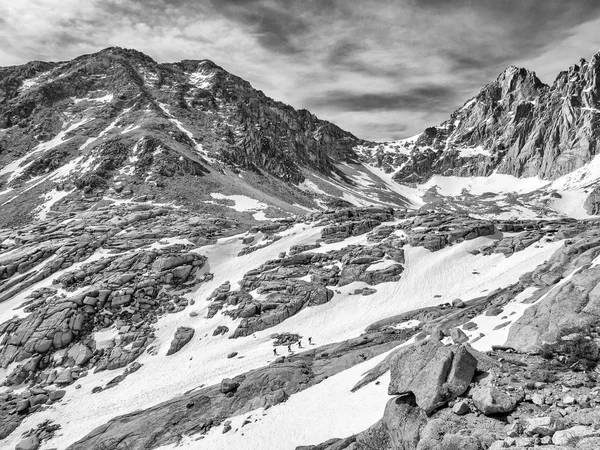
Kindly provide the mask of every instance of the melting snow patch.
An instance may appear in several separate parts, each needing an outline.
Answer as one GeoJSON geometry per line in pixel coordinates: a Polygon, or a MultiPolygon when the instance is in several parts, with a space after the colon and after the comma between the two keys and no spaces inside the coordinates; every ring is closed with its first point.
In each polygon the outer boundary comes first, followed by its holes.
{"type": "Polygon", "coordinates": [[[71,100],[76,104],[78,104],[85,101],[89,102],[104,103],[109,103],[113,100],[114,96],[111,92],[108,94],[101,97],[92,98],[88,97],[80,98],[71,97],[71,100]]]}
{"type": "Polygon", "coordinates": [[[420,325],[421,323],[420,321],[415,319],[411,319],[411,320],[406,321],[398,324],[392,327],[394,329],[411,329],[416,327],[420,325]]]}
{"type": "Polygon", "coordinates": [[[438,188],[438,194],[445,196],[456,196],[461,195],[462,191],[466,190],[473,195],[480,195],[487,192],[496,193],[505,192],[530,193],[550,183],[537,177],[521,178],[517,178],[511,175],[494,173],[488,177],[464,177],[435,175],[426,183],[419,186],[421,190],[425,190],[435,186],[438,188]]]}
{"type": "Polygon", "coordinates": [[[165,238],[152,244],[149,248],[152,249],[159,249],[173,245],[179,244],[184,245],[194,245],[188,239],[182,238],[170,237],[172,238],[165,238]]]}
{"type": "Polygon", "coordinates": [[[391,260],[385,260],[372,264],[371,265],[367,267],[366,271],[375,271],[385,269],[396,264],[396,262],[390,259],[391,260]]]}
{"type": "Polygon", "coordinates": [[[40,220],[45,220],[52,206],[58,202],[63,198],[67,196],[75,190],[67,190],[57,191],[55,189],[45,194],[45,202],[38,207],[37,218],[40,220]]]}
{"type": "Polygon", "coordinates": [[[204,89],[208,89],[212,84],[211,80],[214,76],[214,73],[208,74],[198,71],[199,72],[192,73],[189,78],[189,83],[199,88],[204,89]]]}
{"type": "Polygon", "coordinates": [[[210,193],[211,197],[215,199],[226,200],[232,200],[235,204],[232,206],[227,206],[237,211],[243,212],[252,211],[258,211],[253,215],[256,220],[266,220],[266,217],[262,211],[269,206],[252,198],[242,195],[229,195],[229,196],[219,193],[210,193]]]}
{"type": "Polygon", "coordinates": [[[76,129],[91,120],[91,118],[87,118],[70,125],[59,132],[55,137],[48,141],[40,144],[24,156],[10,163],[0,170],[0,176],[11,172],[8,181],[9,182],[16,178],[23,173],[23,171],[33,163],[33,160],[22,166],[25,161],[38,153],[47,151],[69,140],[64,138],[68,133],[76,129]]]}
{"type": "Polygon", "coordinates": [[[318,185],[311,181],[307,179],[304,180],[306,181],[304,181],[298,185],[298,188],[306,192],[306,191],[313,192],[319,194],[327,195],[327,193],[321,189],[318,185]]]}
{"type": "Polygon", "coordinates": [[[159,106],[168,117],[171,122],[182,132],[187,135],[190,140],[194,143],[194,148],[198,154],[211,163],[215,163],[214,158],[210,157],[207,151],[204,150],[202,144],[198,143],[192,132],[185,128],[182,123],[173,116],[170,112],[165,104],[158,103],[159,106]]]}
{"type": "Polygon", "coordinates": [[[118,330],[115,328],[108,328],[103,330],[97,331],[92,334],[92,337],[96,343],[96,347],[98,350],[112,347],[112,342],[114,338],[118,336],[118,330]]]}
{"type": "Polygon", "coordinates": [[[140,125],[138,124],[132,124],[128,126],[122,131],[121,130],[121,134],[125,134],[140,128],[140,125]]]}
{"type": "Polygon", "coordinates": [[[459,152],[460,157],[466,158],[467,157],[473,157],[478,155],[491,156],[491,152],[490,151],[485,149],[481,146],[476,146],[478,147],[468,148],[456,148],[459,152]]]}
{"type": "Polygon", "coordinates": [[[462,330],[469,336],[472,346],[476,349],[482,351],[487,351],[491,350],[492,345],[503,343],[507,340],[511,325],[519,319],[531,304],[523,302],[531,297],[539,289],[535,287],[528,287],[520,293],[510,302],[505,305],[501,313],[495,316],[487,316],[482,314],[469,321],[476,324],[477,328],[470,330],[462,330]]]}
{"type": "Polygon", "coordinates": [[[366,206],[370,206],[375,205],[375,203],[367,201],[362,200],[351,194],[347,192],[343,192],[342,197],[343,200],[347,201],[352,204],[352,205],[361,207],[366,206]]]}
{"type": "Polygon", "coordinates": [[[589,215],[584,208],[584,203],[589,193],[587,193],[582,190],[576,191],[564,191],[560,193],[561,197],[559,198],[552,198],[549,203],[549,206],[556,211],[576,219],[587,219],[594,216],[589,215]]]}

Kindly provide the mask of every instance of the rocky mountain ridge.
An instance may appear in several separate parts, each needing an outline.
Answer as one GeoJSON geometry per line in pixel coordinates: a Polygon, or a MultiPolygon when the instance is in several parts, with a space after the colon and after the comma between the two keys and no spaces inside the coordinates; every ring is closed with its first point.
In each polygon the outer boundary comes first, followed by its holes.
{"type": "MultiPolygon", "coordinates": [[[[131,199],[150,196],[163,203],[177,203],[199,210],[228,212],[228,204],[210,194],[245,195],[250,192],[281,214],[303,213],[320,207],[317,201],[326,203],[339,201],[338,189],[361,191],[339,166],[357,160],[352,148],[363,141],[304,110],[298,110],[269,98],[245,81],[207,60],[160,64],[138,51],[110,47],[101,52],[58,63],[34,62],[21,66],[3,68],[0,73],[0,205],[11,213],[2,218],[2,224],[21,223],[32,219],[32,212],[41,210],[49,197],[56,199],[47,209],[55,208],[55,203],[87,203],[112,198],[131,199]],[[334,187],[330,193],[304,186],[305,176],[321,178],[334,187]]],[[[385,200],[399,206],[406,204],[405,198],[380,188],[385,200]]]]}
{"type": "Polygon", "coordinates": [[[551,86],[543,84],[533,72],[513,66],[509,67],[440,125],[428,128],[415,139],[401,142],[400,151],[377,151],[377,146],[370,145],[363,158],[382,167],[387,171],[394,172],[394,179],[403,183],[424,183],[433,175],[469,177],[474,176],[488,176],[493,173],[508,174],[517,177],[538,177],[548,180],[553,180],[585,165],[598,153],[597,144],[600,131],[600,52],[588,61],[582,60],[559,74],[551,86]]]}

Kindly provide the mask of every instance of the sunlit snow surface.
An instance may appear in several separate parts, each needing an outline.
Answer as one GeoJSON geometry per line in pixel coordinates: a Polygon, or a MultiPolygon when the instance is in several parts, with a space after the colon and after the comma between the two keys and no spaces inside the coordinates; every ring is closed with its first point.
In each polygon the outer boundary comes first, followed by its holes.
{"type": "MultiPolygon", "coordinates": [[[[476,238],[432,253],[423,248],[406,248],[406,269],[400,281],[377,285],[375,294],[368,296],[350,295],[355,289],[365,287],[365,283],[357,282],[339,288],[331,301],[323,305],[307,308],[279,325],[247,337],[229,339],[225,336],[212,336],[213,329],[223,324],[234,330],[238,323],[219,313],[212,319],[205,319],[209,304],[206,299],[214,289],[228,280],[234,287],[247,271],[257,267],[294,245],[311,244],[320,238],[321,227],[299,224],[279,234],[281,238],[268,246],[241,257],[237,256],[243,247],[239,236],[221,239],[216,244],[199,248],[197,252],[208,257],[207,266],[215,278],[201,285],[197,291],[187,295],[196,301],[195,307],[161,318],[157,324],[157,355],[143,354],[138,360],[144,366],[114,388],[91,395],[91,389],[105,384],[123,370],[92,373],[76,382],[82,387],[68,386],[65,401],[26,418],[19,428],[5,441],[6,448],[14,448],[23,432],[50,418],[62,425],[55,438],[44,444],[44,448],[64,448],[115,416],[146,408],[200,386],[218,383],[225,377],[231,377],[273,362],[271,333],[290,332],[312,337],[317,346],[357,337],[370,323],[413,309],[445,303],[459,297],[466,300],[484,295],[495,289],[516,282],[522,274],[532,270],[549,257],[562,243],[556,242],[530,247],[507,258],[502,255],[472,255],[469,251],[491,243],[493,238],[476,238]],[[175,329],[180,326],[192,326],[196,331],[194,339],[175,355],[165,356],[175,329]],[[229,359],[225,355],[235,351],[242,357],[229,359]],[[199,314],[195,318],[188,315],[192,310],[199,314]]],[[[386,382],[367,387],[365,393],[350,394],[348,390],[374,362],[370,361],[361,368],[354,368],[332,377],[340,383],[339,389],[348,397],[339,398],[339,409],[333,410],[324,403],[315,404],[311,417],[323,413],[323,423],[328,425],[336,413],[350,410],[370,392],[374,396],[365,407],[365,417],[345,418],[348,428],[319,429],[312,439],[303,431],[285,431],[287,426],[292,426],[295,409],[306,407],[313,396],[321,395],[327,385],[312,387],[281,405],[282,417],[264,417],[248,429],[256,439],[277,439],[266,429],[278,423],[283,434],[291,436],[282,448],[318,442],[343,434],[350,434],[366,427],[381,415],[386,398],[385,391],[386,382]]],[[[50,284],[50,279],[29,288],[14,299],[0,305],[0,315],[7,319],[15,313],[25,315],[21,310],[13,311],[31,290],[50,284]]],[[[370,245],[364,235],[350,238],[343,242],[322,246],[318,251],[337,249],[353,244],[370,245]]],[[[234,444],[231,448],[263,449],[268,447],[238,447],[234,444]]],[[[312,418],[304,418],[307,427],[312,427],[312,418]]],[[[236,433],[226,434],[236,441],[236,433]]]]}
{"type": "MultiPolygon", "coordinates": [[[[434,194],[438,199],[449,198],[449,203],[458,207],[454,211],[469,210],[469,202],[477,204],[477,211],[469,211],[477,217],[493,219],[514,219],[560,217],[566,216],[578,219],[590,218],[584,207],[584,202],[593,188],[600,184],[600,158],[597,156],[582,167],[553,181],[534,177],[520,177],[495,172],[488,176],[477,176],[467,177],[435,175],[422,184],[413,184],[409,187],[393,179],[394,173],[388,173],[367,163],[363,166],[378,179],[384,180],[389,189],[407,198],[413,207],[419,207],[431,201],[434,194]],[[496,199],[476,197],[498,194],[496,199]],[[518,196],[518,202],[514,200],[514,195],[518,196]],[[490,213],[485,212],[486,207],[490,213]]],[[[415,137],[402,140],[378,144],[374,146],[358,146],[354,148],[358,153],[368,156],[378,152],[388,154],[409,155],[413,152],[418,152],[419,148],[414,146],[415,137]]],[[[473,158],[491,155],[490,150],[480,146],[474,147],[453,147],[448,150],[458,150],[460,157],[473,158]]],[[[369,186],[372,180],[360,179],[355,178],[359,186],[369,186]]]]}
{"type": "Polygon", "coordinates": [[[435,175],[427,182],[420,186],[423,189],[428,189],[434,186],[438,188],[438,193],[445,196],[459,196],[464,189],[475,195],[480,195],[487,192],[494,193],[507,193],[511,192],[522,193],[529,193],[546,185],[550,182],[535,177],[523,178],[519,178],[509,175],[495,173],[487,177],[463,177],[435,175]]]}
{"type": "Polygon", "coordinates": [[[384,359],[388,352],[333,376],[314,386],[290,397],[285,403],[279,404],[267,410],[262,408],[230,419],[232,430],[223,435],[223,426],[216,427],[210,431],[204,439],[196,440],[197,436],[188,437],[179,445],[160,447],[160,450],[176,449],[189,450],[228,450],[232,449],[265,450],[271,449],[284,450],[294,450],[298,445],[317,444],[334,437],[345,437],[362,431],[381,419],[385,405],[390,398],[387,394],[387,387],[389,383],[389,372],[381,377],[378,384],[372,383],[352,394],[351,389],[361,379],[362,375],[384,359]],[[242,423],[249,418],[252,422],[242,427],[242,423]]]}
{"type": "Polygon", "coordinates": [[[240,212],[254,212],[253,217],[257,220],[267,220],[263,210],[267,209],[269,206],[255,199],[242,195],[226,195],[219,193],[210,193],[211,197],[218,200],[229,200],[234,202],[234,205],[228,207],[240,212]]]}

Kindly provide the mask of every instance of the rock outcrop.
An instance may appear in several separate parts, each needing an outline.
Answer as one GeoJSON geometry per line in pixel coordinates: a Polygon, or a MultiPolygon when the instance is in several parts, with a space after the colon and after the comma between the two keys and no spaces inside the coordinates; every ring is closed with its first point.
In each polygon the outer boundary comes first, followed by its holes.
{"type": "Polygon", "coordinates": [[[436,409],[464,393],[467,389],[475,373],[477,361],[463,345],[453,349],[442,345],[439,341],[431,339],[416,344],[397,354],[390,362],[391,372],[391,379],[387,394],[394,395],[411,393],[415,398],[415,402],[426,414],[430,414],[436,409]]]}
{"type": "Polygon", "coordinates": [[[173,339],[167,352],[167,356],[173,354],[177,352],[187,344],[193,337],[195,332],[193,328],[187,327],[179,327],[176,331],[173,339]]]}
{"type": "Polygon", "coordinates": [[[600,235],[596,230],[581,234],[573,241],[569,242],[551,257],[549,261],[538,268],[532,273],[531,278],[539,285],[549,290],[541,301],[526,310],[521,318],[511,328],[506,344],[515,348],[528,351],[536,349],[545,341],[554,341],[561,330],[569,327],[595,324],[600,316],[600,305],[598,295],[598,277],[600,273],[598,266],[590,265],[600,253],[600,235]]]}

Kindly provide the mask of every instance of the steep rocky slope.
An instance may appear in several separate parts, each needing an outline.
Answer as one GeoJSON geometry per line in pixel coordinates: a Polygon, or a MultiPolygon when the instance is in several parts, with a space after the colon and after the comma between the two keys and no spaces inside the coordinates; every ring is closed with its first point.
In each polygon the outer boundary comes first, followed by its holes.
{"type": "MultiPolygon", "coordinates": [[[[272,214],[303,213],[318,207],[317,199],[325,203],[337,201],[337,191],[327,192],[302,185],[306,175],[320,177],[343,189],[358,185],[337,166],[355,160],[354,146],[362,141],[332,124],[321,120],[305,110],[298,110],[269,98],[245,81],[207,60],[160,64],[136,50],[109,48],[98,53],[59,63],[32,62],[23,66],[1,68],[0,75],[0,204],[8,214],[3,215],[0,224],[23,223],[32,219],[32,212],[40,214],[69,203],[94,202],[108,198],[132,199],[151,197],[165,203],[176,203],[198,210],[227,213],[228,201],[210,195],[248,195],[273,208],[272,214]]],[[[401,207],[408,203],[396,193],[383,192],[384,200],[401,207]]]]}
{"type": "Polygon", "coordinates": [[[598,189],[600,174],[595,160],[600,131],[600,52],[588,61],[582,60],[559,74],[552,85],[544,85],[532,71],[512,66],[508,68],[440,125],[428,128],[418,135],[401,141],[363,144],[356,148],[362,161],[386,171],[398,182],[417,189],[424,202],[436,208],[454,212],[470,211],[483,216],[494,215],[539,217],[560,214],[583,219],[598,213],[598,189]],[[481,194],[490,193],[491,200],[481,194]]]}
{"type": "Polygon", "coordinates": [[[405,183],[424,183],[433,175],[487,176],[495,172],[521,177],[538,176],[543,179],[553,180],[585,165],[598,153],[597,143],[600,133],[600,52],[588,62],[584,60],[559,74],[551,86],[543,84],[532,71],[512,66],[501,73],[495,81],[487,85],[473,98],[468,101],[439,126],[428,128],[417,137],[396,143],[397,151],[380,152],[371,150],[364,156],[391,171],[395,171],[394,178],[405,183]]]}

